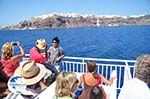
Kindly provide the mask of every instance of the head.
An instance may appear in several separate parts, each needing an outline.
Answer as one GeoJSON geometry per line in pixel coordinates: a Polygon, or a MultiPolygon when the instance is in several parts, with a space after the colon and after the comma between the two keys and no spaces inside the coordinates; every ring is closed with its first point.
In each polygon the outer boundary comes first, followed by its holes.
{"type": "Polygon", "coordinates": [[[20,75],[25,79],[27,87],[28,86],[35,85],[36,84],[43,79],[44,75],[45,77],[46,70],[45,66],[41,64],[37,63],[34,62],[36,61],[24,61],[22,62],[21,62],[19,67],[16,69],[14,74],[16,75],[20,75]]]}
{"type": "Polygon", "coordinates": [[[135,67],[135,77],[138,78],[143,81],[147,83],[150,82],[150,55],[147,54],[139,56],[136,60],[135,67]]]}
{"type": "Polygon", "coordinates": [[[53,47],[57,48],[60,42],[59,38],[58,37],[54,37],[52,40],[52,43],[53,47]]]}
{"type": "Polygon", "coordinates": [[[2,57],[5,59],[10,59],[13,55],[13,47],[11,42],[9,42],[5,43],[2,47],[2,57]]]}
{"type": "Polygon", "coordinates": [[[46,43],[45,39],[39,39],[38,41],[37,39],[35,46],[39,49],[41,50],[46,48],[46,43]]]}
{"type": "Polygon", "coordinates": [[[90,99],[106,99],[103,97],[105,97],[104,93],[100,87],[98,86],[93,86],[90,93],[90,99]]]}
{"type": "Polygon", "coordinates": [[[92,61],[88,61],[87,63],[87,67],[88,71],[92,73],[93,72],[96,70],[96,63],[92,61]]]}
{"type": "Polygon", "coordinates": [[[68,80],[69,78],[69,83],[71,90],[71,92],[73,92],[77,89],[78,85],[77,87],[79,80],[78,82],[77,75],[76,74],[72,72],[68,72],[67,75],[68,80]]]}
{"type": "Polygon", "coordinates": [[[76,77],[75,73],[67,72],[63,72],[59,74],[56,79],[56,89],[55,87],[56,96],[62,97],[66,96],[70,96],[72,88],[76,82],[77,81],[77,77],[76,77]]]}

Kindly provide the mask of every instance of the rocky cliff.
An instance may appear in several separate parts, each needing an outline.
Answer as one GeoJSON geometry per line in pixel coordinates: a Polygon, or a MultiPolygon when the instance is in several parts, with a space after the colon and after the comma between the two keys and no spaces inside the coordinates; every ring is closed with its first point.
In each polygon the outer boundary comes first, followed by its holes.
{"type": "Polygon", "coordinates": [[[112,26],[129,25],[150,25],[150,15],[134,16],[116,16],[118,15],[108,16],[88,15],[70,14],[64,14],[54,13],[52,14],[44,15],[31,18],[30,20],[26,20],[19,22],[20,23],[16,25],[4,26],[0,28],[3,29],[18,29],[16,30],[23,29],[40,29],[51,28],[68,27],[83,27],[100,26],[112,26]]]}

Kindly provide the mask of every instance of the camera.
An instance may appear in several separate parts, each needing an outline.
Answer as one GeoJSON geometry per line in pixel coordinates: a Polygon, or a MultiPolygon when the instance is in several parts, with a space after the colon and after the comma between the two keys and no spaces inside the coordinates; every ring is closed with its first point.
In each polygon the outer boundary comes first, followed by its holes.
{"type": "Polygon", "coordinates": [[[15,42],[12,43],[13,46],[17,46],[19,44],[15,42]]]}

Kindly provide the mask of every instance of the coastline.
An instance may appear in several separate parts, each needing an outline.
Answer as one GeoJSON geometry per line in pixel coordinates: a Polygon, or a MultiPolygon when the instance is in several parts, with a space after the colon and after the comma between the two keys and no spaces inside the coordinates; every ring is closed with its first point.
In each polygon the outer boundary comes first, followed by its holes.
{"type": "Polygon", "coordinates": [[[150,25],[150,15],[134,16],[116,16],[118,15],[110,16],[106,16],[90,15],[88,16],[78,15],[71,16],[67,15],[55,14],[49,15],[49,14],[44,16],[40,16],[34,17],[29,20],[20,21],[18,24],[14,25],[0,26],[0,30],[27,30],[44,29],[65,28],[69,28],[86,27],[99,27],[116,26],[122,26],[139,25],[137,26],[146,25],[150,25]]]}

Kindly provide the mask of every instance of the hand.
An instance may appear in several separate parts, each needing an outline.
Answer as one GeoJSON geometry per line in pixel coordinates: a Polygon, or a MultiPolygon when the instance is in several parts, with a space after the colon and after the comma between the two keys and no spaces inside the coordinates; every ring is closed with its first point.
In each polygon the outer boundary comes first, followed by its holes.
{"type": "Polygon", "coordinates": [[[43,78],[39,83],[40,86],[42,90],[47,88],[47,87],[44,82],[43,78]]]}
{"type": "Polygon", "coordinates": [[[56,58],[56,62],[60,62],[60,58],[58,58],[60,57],[56,58]]]}
{"type": "Polygon", "coordinates": [[[48,49],[48,45],[46,43],[45,48],[46,51],[48,49]]]}
{"type": "Polygon", "coordinates": [[[21,46],[21,44],[18,40],[16,43],[17,43],[17,46],[21,46]]]}
{"type": "Polygon", "coordinates": [[[112,77],[111,80],[117,79],[116,78],[116,77],[112,77]]]}

